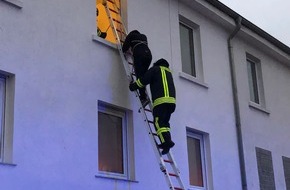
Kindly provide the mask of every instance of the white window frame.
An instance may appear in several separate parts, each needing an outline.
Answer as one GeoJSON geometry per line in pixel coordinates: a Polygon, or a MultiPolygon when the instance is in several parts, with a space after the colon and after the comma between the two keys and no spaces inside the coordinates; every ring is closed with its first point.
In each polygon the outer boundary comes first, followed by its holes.
{"type": "MultiPolygon", "coordinates": [[[[180,73],[179,71],[179,76],[184,79],[191,81],[199,85],[206,87],[208,87],[208,86],[204,81],[203,65],[202,60],[202,52],[201,43],[200,30],[200,26],[185,17],[181,15],[179,15],[179,25],[181,24],[191,30],[193,36],[192,37],[193,42],[191,42],[193,50],[193,59],[194,59],[191,64],[192,66],[194,63],[195,71],[195,76],[193,73],[189,74],[181,69],[180,73]]],[[[181,62],[183,68],[182,57],[181,55],[181,57],[181,62]]],[[[182,49],[180,48],[180,56],[181,54],[182,49]]],[[[180,42],[180,46],[181,48],[181,40],[180,42]]]]}
{"type": "Polygon", "coordinates": [[[249,106],[253,108],[257,109],[264,112],[268,114],[270,113],[269,110],[266,109],[266,105],[264,89],[262,73],[262,69],[261,62],[259,59],[248,53],[246,53],[246,58],[247,70],[248,80],[249,98],[249,106]],[[251,99],[251,87],[252,89],[250,79],[252,80],[252,76],[250,73],[248,68],[250,63],[254,64],[256,73],[255,72],[256,77],[256,81],[258,97],[259,101],[257,102],[251,99]]]}
{"type": "Polygon", "coordinates": [[[123,153],[123,164],[124,172],[123,174],[117,173],[112,172],[100,171],[98,165],[98,173],[95,177],[101,177],[117,179],[132,181],[136,180],[135,179],[134,164],[134,156],[133,149],[134,151],[133,140],[134,140],[133,136],[132,115],[131,111],[100,101],[98,103],[98,113],[100,112],[112,115],[113,116],[121,117],[122,119],[122,125],[123,153]]]}
{"type": "MultiPolygon", "coordinates": [[[[187,129],[187,137],[196,139],[200,141],[200,147],[201,161],[202,171],[203,183],[203,187],[195,186],[191,185],[189,181],[190,189],[193,190],[208,190],[208,179],[207,168],[206,159],[207,161],[206,154],[206,148],[204,135],[197,133],[190,129],[187,129]]],[[[188,161],[189,163],[189,160],[188,161]]],[[[189,174],[190,176],[190,173],[189,174]]]]}

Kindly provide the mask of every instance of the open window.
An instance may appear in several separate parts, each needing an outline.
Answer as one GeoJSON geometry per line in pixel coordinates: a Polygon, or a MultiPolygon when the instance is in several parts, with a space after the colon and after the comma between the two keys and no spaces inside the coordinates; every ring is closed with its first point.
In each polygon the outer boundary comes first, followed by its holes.
{"type": "MultiPolygon", "coordinates": [[[[118,21],[122,21],[123,9],[122,4],[122,0],[96,0],[96,19],[97,35],[102,38],[112,43],[116,43],[116,40],[114,35],[113,30],[111,27],[109,18],[107,14],[105,6],[104,6],[106,3],[110,10],[110,13],[113,19],[118,21]]],[[[117,22],[116,26],[117,28],[121,26],[117,22]]]]}

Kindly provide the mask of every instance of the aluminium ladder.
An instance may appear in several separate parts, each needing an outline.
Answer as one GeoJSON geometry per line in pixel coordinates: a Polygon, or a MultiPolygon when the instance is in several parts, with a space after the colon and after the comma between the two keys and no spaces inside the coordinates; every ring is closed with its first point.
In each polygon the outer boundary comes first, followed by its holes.
{"type": "MultiPolygon", "coordinates": [[[[170,190],[185,190],[183,183],[180,176],[180,172],[177,166],[171,151],[166,155],[162,155],[160,150],[158,147],[158,143],[160,141],[155,130],[154,125],[153,119],[148,117],[151,115],[152,118],[152,110],[153,107],[151,101],[148,105],[149,109],[143,107],[137,91],[134,91],[136,96],[138,99],[140,104],[140,108],[139,112],[141,112],[144,120],[147,126],[148,133],[156,156],[160,166],[161,170],[164,174],[170,190]],[[167,156],[167,158],[163,157],[167,156]]],[[[103,0],[103,4],[105,8],[108,18],[116,40],[116,44],[122,60],[123,65],[125,69],[127,77],[129,82],[132,82],[135,76],[133,65],[133,63],[127,61],[127,56],[125,56],[122,50],[122,45],[124,42],[127,32],[121,17],[120,9],[117,5],[115,0],[103,0]]]]}

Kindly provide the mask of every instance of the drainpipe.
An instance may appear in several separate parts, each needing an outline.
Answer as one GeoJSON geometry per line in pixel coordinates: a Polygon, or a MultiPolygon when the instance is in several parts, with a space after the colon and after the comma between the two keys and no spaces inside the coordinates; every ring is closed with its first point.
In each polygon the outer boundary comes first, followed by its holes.
{"type": "Polygon", "coordinates": [[[235,67],[233,56],[232,38],[233,39],[234,38],[241,28],[242,17],[241,19],[240,15],[236,20],[236,27],[234,31],[232,32],[227,41],[228,43],[229,58],[230,70],[232,86],[233,97],[234,109],[235,119],[236,125],[237,139],[239,156],[239,160],[241,176],[242,188],[243,190],[247,190],[247,184],[245,167],[245,163],[243,147],[243,143],[241,125],[240,111],[239,106],[239,102],[237,90],[237,85],[235,67]]]}

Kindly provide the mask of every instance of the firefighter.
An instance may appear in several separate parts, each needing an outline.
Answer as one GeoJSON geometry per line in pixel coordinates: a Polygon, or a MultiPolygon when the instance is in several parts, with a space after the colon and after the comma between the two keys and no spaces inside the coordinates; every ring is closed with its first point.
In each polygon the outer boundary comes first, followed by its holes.
{"type": "MultiPolygon", "coordinates": [[[[142,34],[138,31],[136,30],[132,30],[127,36],[123,44],[122,49],[125,54],[130,48],[133,54],[134,66],[135,74],[136,72],[136,77],[139,78],[143,77],[143,76],[148,69],[152,60],[152,55],[150,50],[148,46],[148,43],[146,35],[142,34]]],[[[147,96],[145,91],[146,91],[145,87],[143,88],[139,88],[140,100],[141,98],[142,106],[145,107],[150,102],[147,96]]]]}
{"type": "Polygon", "coordinates": [[[174,83],[173,78],[171,72],[169,68],[169,63],[164,59],[159,59],[145,74],[143,77],[139,78],[134,82],[129,85],[129,89],[132,91],[142,88],[149,84],[150,84],[150,89],[152,97],[153,106],[153,110],[154,124],[157,134],[160,140],[161,144],[158,145],[162,150],[163,155],[168,153],[169,151],[175,144],[171,139],[170,128],[170,124],[169,122],[171,115],[175,110],[176,104],[175,105],[176,99],[176,95],[174,83]]]}

